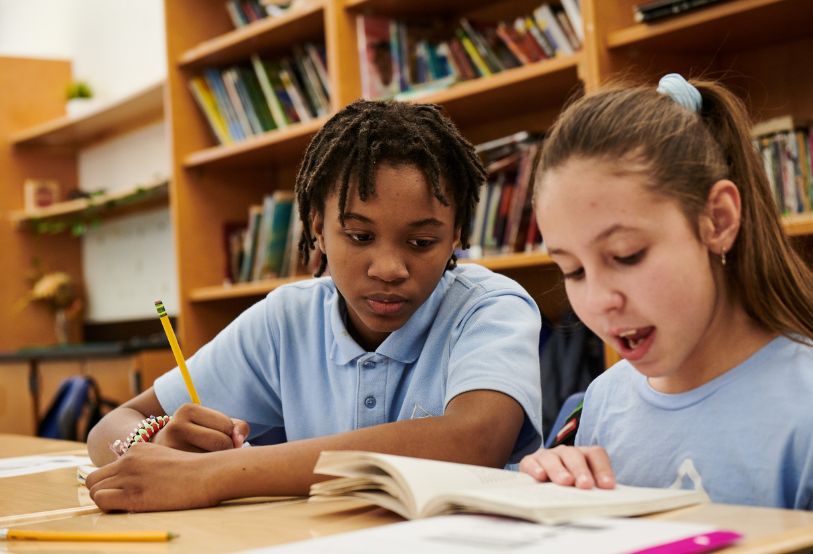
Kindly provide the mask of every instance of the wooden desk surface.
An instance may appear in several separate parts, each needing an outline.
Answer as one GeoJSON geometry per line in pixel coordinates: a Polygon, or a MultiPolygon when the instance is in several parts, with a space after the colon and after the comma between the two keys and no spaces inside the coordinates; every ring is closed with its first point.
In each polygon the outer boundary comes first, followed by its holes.
{"type": "MultiPolygon", "coordinates": [[[[0,552],[142,552],[146,553],[203,552],[228,552],[318,537],[400,521],[400,517],[362,502],[352,501],[307,502],[303,499],[248,499],[208,509],[140,514],[116,514],[88,513],[39,522],[31,525],[39,529],[97,531],[146,530],[169,530],[179,534],[179,538],[167,543],[74,543],[66,550],[66,543],[20,542],[0,543],[0,552]]],[[[798,552],[813,550],[813,513],[809,512],[708,504],[651,516],[664,519],[710,524],[743,533],[746,538],[735,547],[724,551],[729,554],[798,552]]],[[[0,528],[9,526],[24,527],[18,523],[21,514],[87,506],[86,510],[92,510],[85,489],[77,484],[74,469],[62,469],[18,477],[0,479],[0,528]]],[[[0,457],[18,456],[42,453],[75,453],[82,444],[0,434],[0,457]]]]}

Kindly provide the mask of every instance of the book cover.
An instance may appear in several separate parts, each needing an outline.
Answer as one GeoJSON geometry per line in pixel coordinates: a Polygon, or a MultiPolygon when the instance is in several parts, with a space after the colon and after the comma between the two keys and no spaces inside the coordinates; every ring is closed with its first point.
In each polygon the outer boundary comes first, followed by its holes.
{"type": "Polygon", "coordinates": [[[308,121],[312,120],[314,116],[302,91],[295,78],[293,69],[288,58],[283,58],[279,63],[278,76],[281,83],[292,103],[298,117],[298,121],[308,121]]]}
{"type": "Polygon", "coordinates": [[[362,96],[369,99],[383,98],[390,96],[399,91],[392,55],[392,49],[390,43],[390,28],[392,20],[387,17],[360,14],[356,18],[357,41],[362,91],[362,96]]]}
{"type": "Polygon", "coordinates": [[[226,122],[219,110],[216,103],[212,92],[203,78],[199,76],[195,76],[190,79],[189,84],[190,89],[208,124],[215,137],[220,144],[229,144],[233,141],[229,133],[226,122]]]}
{"type": "Polygon", "coordinates": [[[318,46],[312,43],[305,43],[304,47],[307,54],[317,72],[324,94],[328,99],[330,98],[331,88],[324,53],[323,54],[324,45],[318,46]]]}
{"type": "Polygon", "coordinates": [[[266,250],[262,256],[263,261],[258,270],[258,277],[264,279],[282,277],[281,270],[287,239],[294,200],[294,191],[278,190],[271,195],[273,204],[273,212],[268,223],[264,242],[260,246],[266,250]]]}
{"type": "Polygon", "coordinates": [[[547,34],[549,41],[553,43],[555,51],[557,55],[561,53],[566,55],[573,54],[574,52],[551,8],[548,4],[543,4],[533,11],[535,20],[540,29],[547,34]]]}
{"type": "Polygon", "coordinates": [[[578,0],[561,0],[565,12],[580,42],[584,43],[584,37],[583,22],[579,5],[578,0]]]}
{"type": "Polygon", "coordinates": [[[470,39],[462,27],[458,27],[455,31],[456,35],[460,42],[467,56],[471,61],[479,76],[489,76],[493,73],[470,39]]]}
{"type": "Polygon", "coordinates": [[[271,113],[258,79],[252,68],[240,66],[238,69],[241,78],[240,80],[245,87],[251,103],[260,122],[264,132],[276,129],[276,123],[271,113]]]}
{"type": "Polygon", "coordinates": [[[233,140],[237,141],[244,140],[246,137],[234,111],[224,86],[220,72],[214,68],[208,68],[203,70],[203,76],[210,90],[214,93],[214,97],[219,111],[223,116],[228,127],[229,133],[233,140]]]}
{"type": "Polygon", "coordinates": [[[250,137],[256,134],[248,116],[247,110],[237,91],[234,76],[230,68],[220,71],[224,86],[231,104],[236,114],[238,122],[242,130],[245,137],[250,137]]]}
{"type": "Polygon", "coordinates": [[[583,517],[632,516],[674,509],[710,501],[704,491],[691,490],[644,488],[618,485],[613,489],[582,489],[538,482],[528,474],[500,469],[360,451],[326,451],[321,453],[313,473],[338,477],[311,485],[310,495],[313,499],[342,497],[361,498],[394,512],[407,519],[416,519],[454,513],[478,513],[500,515],[548,524],[560,523],[583,517]]]}
{"type": "Polygon", "coordinates": [[[504,70],[505,68],[482,34],[479,29],[475,28],[466,18],[460,18],[460,24],[465,33],[469,38],[482,59],[488,67],[491,73],[496,73],[504,70]]]}
{"type": "Polygon", "coordinates": [[[287,126],[289,122],[284,112],[281,102],[277,96],[268,73],[268,69],[265,62],[257,54],[251,55],[251,63],[271,114],[275,124],[276,128],[283,128],[287,126]]]}

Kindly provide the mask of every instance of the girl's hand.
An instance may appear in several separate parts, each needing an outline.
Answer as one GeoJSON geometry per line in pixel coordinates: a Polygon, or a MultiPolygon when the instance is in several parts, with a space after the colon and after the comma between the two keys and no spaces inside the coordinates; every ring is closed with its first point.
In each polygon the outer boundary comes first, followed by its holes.
{"type": "Polygon", "coordinates": [[[604,449],[596,446],[588,447],[558,446],[552,449],[540,449],[535,453],[524,457],[520,464],[519,469],[540,481],[550,481],[560,485],[589,489],[595,487],[606,489],[612,489],[615,485],[615,478],[608,455],[604,449]]]}
{"type": "Polygon", "coordinates": [[[126,454],[117,460],[100,468],[88,475],[86,485],[94,502],[105,512],[114,511],[137,512],[188,509],[215,506],[219,501],[211,487],[215,481],[209,473],[215,464],[207,463],[206,455],[181,451],[150,443],[137,443],[128,450],[126,454]]]}
{"type": "Polygon", "coordinates": [[[249,430],[249,426],[246,421],[230,418],[221,412],[196,404],[184,404],[176,411],[168,425],[155,435],[152,442],[161,445],[180,450],[184,450],[192,452],[209,452],[242,447],[249,430]]]}

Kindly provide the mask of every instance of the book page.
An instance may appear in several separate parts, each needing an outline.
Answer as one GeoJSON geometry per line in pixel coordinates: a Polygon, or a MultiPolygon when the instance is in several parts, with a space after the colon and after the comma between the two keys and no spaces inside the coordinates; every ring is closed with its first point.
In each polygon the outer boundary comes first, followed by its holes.
{"type": "Polygon", "coordinates": [[[441,552],[445,554],[486,554],[490,553],[535,554],[554,552],[589,552],[593,554],[614,554],[637,551],[658,546],[665,547],[691,537],[703,544],[713,544],[717,547],[736,541],[740,536],[735,533],[714,533],[712,526],[690,523],[635,519],[591,519],[558,526],[545,526],[521,521],[485,516],[444,516],[433,518],[393,524],[275,547],[262,548],[243,552],[253,554],[269,552],[280,554],[296,554],[308,552],[328,552],[332,554],[356,554],[360,552],[378,552],[383,550],[389,554],[413,554],[417,552],[441,552]]]}
{"type": "MultiPolygon", "coordinates": [[[[503,485],[509,483],[533,484],[536,480],[525,474],[500,469],[365,452],[345,451],[341,452],[323,452],[314,469],[315,473],[344,477],[367,478],[369,484],[383,489],[386,481],[392,480],[399,490],[397,497],[407,505],[409,517],[422,517],[433,514],[425,513],[425,507],[431,499],[467,489],[503,485]]],[[[347,493],[342,481],[327,481],[313,486],[310,493],[314,495],[334,494],[334,490],[347,493]]],[[[393,491],[388,485],[385,490],[393,491]]]]}
{"type": "Polygon", "coordinates": [[[518,484],[461,491],[438,498],[425,509],[434,513],[453,512],[481,512],[512,516],[544,523],[556,523],[582,517],[631,516],[667,510],[708,501],[707,495],[702,491],[619,486],[609,490],[595,488],[587,490],[561,486],[551,483],[534,483],[532,484],[518,484]]]}

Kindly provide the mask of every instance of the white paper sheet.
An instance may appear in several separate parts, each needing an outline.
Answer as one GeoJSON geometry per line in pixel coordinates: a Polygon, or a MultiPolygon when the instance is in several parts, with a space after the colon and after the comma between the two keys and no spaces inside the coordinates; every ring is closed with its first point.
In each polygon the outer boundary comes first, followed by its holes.
{"type": "Polygon", "coordinates": [[[712,531],[712,527],[707,525],[653,520],[613,518],[590,518],[567,524],[551,526],[504,518],[470,515],[452,515],[393,524],[275,547],[270,547],[246,551],[242,554],[294,554],[319,552],[335,554],[382,554],[413,554],[417,553],[470,554],[502,553],[523,554],[589,552],[593,554],[615,554],[632,551],[712,531]]]}
{"type": "Polygon", "coordinates": [[[74,467],[85,464],[91,464],[90,458],[86,456],[68,455],[37,455],[33,456],[28,456],[5,458],[0,458],[0,478],[13,477],[42,472],[63,468],[74,467]]]}

